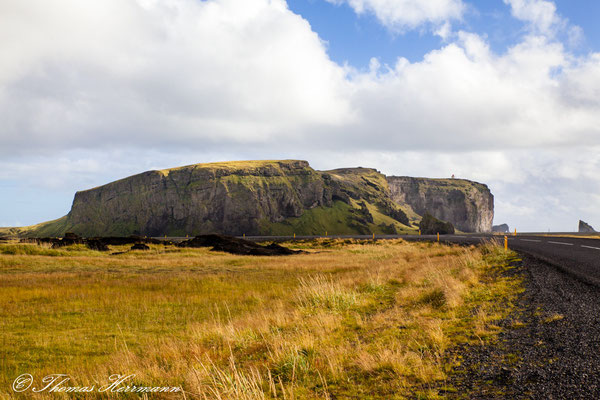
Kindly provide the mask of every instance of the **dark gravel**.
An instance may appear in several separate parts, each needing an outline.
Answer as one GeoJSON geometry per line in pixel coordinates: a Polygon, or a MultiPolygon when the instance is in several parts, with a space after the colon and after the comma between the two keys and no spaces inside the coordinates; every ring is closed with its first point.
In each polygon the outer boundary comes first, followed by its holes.
{"type": "Polygon", "coordinates": [[[525,256],[516,271],[523,276],[526,290],[519,298],[516,310],[501,324],[504,328],[497,343],[492,345],[473,346],[456,351],[464,358],[459,366],[446,384],[456,389],[444,393],[449,398],[482,399],[504,398],[519,399],[600,399],[600,289],[564,273],[548,263],[525,256]],[[562,319],[551,318],[558,314],[562,319]]]}

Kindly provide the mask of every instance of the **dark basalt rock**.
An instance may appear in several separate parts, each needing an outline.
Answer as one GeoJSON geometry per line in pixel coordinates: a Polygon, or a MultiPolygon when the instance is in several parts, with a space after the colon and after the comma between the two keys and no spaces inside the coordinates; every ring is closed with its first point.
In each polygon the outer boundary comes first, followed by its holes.
{"type": "Polygon", "coordinates": [[[264,256],[287,255],[302,253],[302,251],[297,251],[289,249],[274,243],[267,246],[263,246],[253,242],[229,236],[213,234],[200,235],[176,245],[179,247],[198,248],[203,247],[212,247],[212,251],[221,251],[239,255],[259,255],[264,256]]]}
{"type": "Polygon", "coordinates": [[[77,244],[85,244],[86,240],[75,234],[70,232],[67,232],[62,239],[46,238],[48,240],[40,239],[39,242],[48,242],[52,243],[52,248],[54,249],[66,246],[77,244]]]}
{"type": "Polygon", "coordinates": [[[43,238],[37,239],[37,244],[44,243],[53,243],[51,248],[55,249],[71,245],[78,244],[84,244],[89,248],[93,250],[102,251],[108,251],[109,249],[105,243],[101,240],[96,238],[88,239],[82,238],[74,234],[70,233],[65,235],[62,239],[50,238],[43,238]]]}
{"type": "Polygon", "coordinates": [[[87,247],[93,250],[102,251],[109,251],[108,247],[105,243],[100,240],[96,239],[88,239],[84,241],[87,247]]]}
{"type": "Polygon", "coordinates": [[[360,214],[364,219],[367,223],[373,223],[373,217],[369,210],[364,201],[361,201],[361,202],[357,204],[361,207],[359,211],[360,214]]]}
{"type": "Polygon", "coordinates": [[[431,214],[427,213],[423,216],[419,226],[422,234],[431,235],[439,233],[440,234],[454,234],[455,232],[454,226],[451,223],[442,221],[434,217],[431,214]]]}
{"type": "Polygon", "coordinates": [[[509,226],[506,224],[501,224],[499,225],[494,225],[492,228],[492,232],[499,233],[509,233],[510,231],[509,226]]]}
{"type": "Polygon", "coordinates": [[[581,220],[579,220],[579,224],[578,231],[580,233],[596,233],[596,231],[592,226],[581,220]]]}
{"type": "Polygon", "coordinates": [[[141,243],[152,244],[173,244],[169,241],[161,240],[153,238],[132,235],[127,237],[118,237],[114,236],[104,237],[100,237],[94,238],[100,240],[107,245],[115,245],[115,246],[141,243]]]}
{"type": "Polygon", "coordinates": [[[393,235],[399,234],[396,228],[393,224],[389,224],[381,223],[379,226],[381,230],[384,234],[393,235]]]}
{"type": "Polygon", "coordinates": [[[131,248],[131,250],[150,250],[150,247],[147,245],[143,243],[135,243],[131,248]]]}

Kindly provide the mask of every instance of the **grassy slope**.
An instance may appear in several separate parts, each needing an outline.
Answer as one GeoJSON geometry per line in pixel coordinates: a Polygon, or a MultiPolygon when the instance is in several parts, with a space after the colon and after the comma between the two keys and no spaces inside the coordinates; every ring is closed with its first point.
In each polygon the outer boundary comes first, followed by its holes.
{"type": "Polygon", "coordinates": [[[274,223],[267,221],[261,223],[261,232],[266,235],[285,236],[290,236],[295,233],[299,235],[325,235],[327,232],[333,234],[356,234],[357,230],[350,228],[350,215],[349,211],[352,207],[340,201],[336,201],[332,207],[318,207],[305,211],[302,216],[295,218],[289,218],[282,222],[274,223]]]}
{"type": "Polygon", "coordinates": [[[373,216],[374,222],[358,226],[351,210],[359,210],[358,202],[353,200],[352,206],[340,201],[335,201],[333,207],[318,207],[305,211],[301,217],[293,218],[289,218],[282,222],[275,223],[267,222],[263,222],[262,229],[263,234],[267,235],[284,236],[290,236],[295,233],[299,235],[323,235],[327,234],[334,235],[371,234],[371,233],[380,234],[390,233],[380,226],[381,223],[387,225],[391,224],[395,226],[398,232],[413,232],[415,229],[402,224],[379,211],[378,207],[370,203],[366,203],[369,210],[373,216]]]}
{"type": "Polygon", "coordinates": [[[486,185],[476,182],[464,179],[440,178],[416,178],[419,179],[421,184],[426,188],[433,186],[438,190],[447,191],[453,190],[468,191],[474,188],[480,191],[485,191],[489,190],[486,185]]]}
{"type": "Polygon", "coordinates": [[[284,163],[289,161],[293,162],[298,160],[245,160],[243,161],[230,161],[224,162],[202,163],[195,164],[167,169],[159,170],[163,175],[168,176],[171,172],[185,169],[196,168],[213,169],[215,170],[220,169],[232,171],[241,170],[249,170],[269,166],[279,169],[280,163],[284,163]]]}
{"type": "Polygon", "coordinates": [[[335,179],[343,183],[347,187],[353,188],[357,192],[361,192],[363,196],[372,200],[384,198],[384,192],[389,192],[389,187],[385,176],[373,169],[360,167],[358,168],[344,168],[327,171],[324,171],[329,174],[335,179]]]}
{"type": "MultiPolygon", "coordinates": [[[[509,312],[498,300],[513,296],[519,289],[519,281],[495,274],[510,255],[498,248],[476,249],[397,241],[364,242],[323,240],[313,243],[296,243],[310,254],[281,257],[246,257],[210,252],[204,249],[178,249],[154,245],[151,251],[112,256],[77,246],[56,250],[32,245],[0,244],[0,281],[3,287],[0,299],[0,397],[41,398],[45,395],[28,392],[21,397],[9,391],[13,379],[25,371],[38,379],[56,371],[69,374],[78,386],[107,381],[111,373],[135,373],[137,385],[182,385],[185,390],[211,398],[259,399],[276,398],[354,398],[377,399],[414,398],[417,393],[432,399],[439,394],[430,387],[438,387],[455,361],[445,359],[446,351],[459,343],[480,343],[494,337],[498,330],[493,322],[509,312]]],[[[82,395],[83,400],[97,397],[82,395]]]]}
{"type": "Polygon", "coordinates": [[[0,236],[20,237],[35,236],[43,237],[44,236],[48,237],[61,236],[64,232],[67,222],[67,215],[58,219],[40,223],[35,225],[23,227],[0,227],[0,236]]]}

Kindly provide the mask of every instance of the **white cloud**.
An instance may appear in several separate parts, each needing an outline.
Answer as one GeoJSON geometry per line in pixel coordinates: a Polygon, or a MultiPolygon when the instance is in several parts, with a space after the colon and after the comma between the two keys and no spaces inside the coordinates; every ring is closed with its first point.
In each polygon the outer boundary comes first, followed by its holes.
{"type": "Polygon", "coordinates": [[[8,44],[0,57],[0,116],[4,122],[2,151],[12,153],[24,143],[46,147],[104,145],[108,140],[131,145],[142,142],[160,146],[169,131],[169,141],[181,144],[191,140],[209,143],[225,139],[239,141],[268,141],[273,134],[295,136],[298,130],[315,124],[336,125],[349,120],[343,69],[328,59],[323,43],[305,20],[289,11],[284,0],[228,0],[200,2],[189,0],[138,3],[132,0],[109,0],[84,5],[76,0],[62,0],[49,3],[42,0],[27,0],[16,2],[1,2],[0,12],[8,22],[0,25],[0,42],[8,44]]]}
{"type": "Polygon", "coordinates": [[[594,53],[588,57],[580,60],[575,64],[566,69],[562,77],[561,94],[564,102],[572,104],[585,112],[584,110],[598,110],[600,107],[600,53],[594,53]]]}
{"type": "Polygon", "coordinates": [[[584,33],[582,28],[576,25],[571,24],[568,19],[560,15],[557,10],[555,3],[549,0],[503,0],[505,4],[510,5],[513,17],[528,23],[530,33],[534,35],[542,35],[550,38],[554,38],[559,34],[563,34],[566,38],[566,44],[574,48],[578,47],[584,41],[584,33]]]}
{"type": "Polygon", "coordinates": [[[504,0],[505,3],[511,6],[512,15],[516,18],[531,23],[532,27],[540,33],[545,34],[549,33],[559,25],[563,23],[562,18],[557,15],[555,4],[551,1],[543,0],[504,0]]]}
{"type": "Polygon", "coordinates": [[[419,0],[325,0],[334,4],[340,4],[347,3],[357,14],[372,13],[384,25],[393,30],[400,30],[411,29],[426,23],[441,24],[449,20],[461,18],[465,8],[462,0],[429,0],[425,1],[419,0]]]}
{"type": "Polygon", "coordinates": [[[435,35],[439,36],[441,38],[445,41],[449,39],[453,32],[452,33],[452,28],[450,22],[446,21],[440,26],[439,26],[435,32],[435,35]]]}
{"type": "Polygon", "coordinates": [[[584,143],[600,145],[600,105],[597,101],[600,84],[600,58],[594,55],[576,63],[560,44],[537,37],[528,37],[502,55],[494,54],[482,38],[473,34],[459,32],[458,40],[426,55],[421,62],[411,63],[401,58],[393,68],[365,74],[357,72],[351,77],[355,92],[351,98],[354,109],[358,110],[358,121],[345,131],[347,136],[351,132],[369,132],[369,140],[384,147],[442,150],[540,148],[555,146],[570,146],[584,143]]]}
{"type": "Polygon", "coordinates": [[[22,153],[51,152],[65,148],[109,148],[122,147],[214,149],[224,147],[247,149],[258,146],[302,146],[309,148],[333,147],[343,142],[345,148],[382,148],[446,150],[559,146],[600,141],[600,55],[576,59],[561,44],[539,36],[527,36],[503,55],[493,53],[482,36],[458,31],[442,48],[427,53],[422,61],[411,63],[401,57],[394,66],[382,65],[374,58],[366,74],[330,61],[323,43],[305,20],[290,11],[283,0],[215,0],[211,1],[173,0],[166,2],[107,0],[84,8],[75,0],[48,3],[40,0],[28,0],[0,5],[1,14],[13,16],[0,26],[1,42],[11,43],[10,37],[24,36],[23,42],[0,53],[0,116],[3,120],[1,153],[7,156],[22,153]]]}
{"type": "Polygon", "coordinates": [[[583,30],[580,26],[573,25],[568,28],[567,37],[569,46],[576,48],[581,45],[584,41],[585,39],[585,35],[583,30]]]}
{"type": "MultiPolygon", "coordinates": [[[[0,55],[0,160],[0,180],[25,182],[30,186],[57,188],[67,181],[68,193],[146,169],[230,158],[304,158],[321,168],[358,165],[372,166],[393,174],[466,177],[490,183],[498,201],[500,223],[524,210],[535,210],[522,225],[532,227],[552,212],[559,226],[568,226],[574,217],[600,221],[600,214],[589,211],[589,202],[600,197],[600,53],[576,57],[548,34],[528,35],[502,55],[492,51],[483,36],[462,32],[446,36],[446,45],[427,54],[422,61],[413,63],[401,58],[391,67],[374,59],[365,73],[330,61],[324,45],[305,20],[290,11],[283,0],[180,0],[160,1],[107,0],[84,5],[76,0],[0,2],[0,41],[6,45],[0,55]],[[558,200],[539,203],[540,196],[558,200]]],[[[398,7],[439,4],[434,13],[420,7],[394,22],[395,10],[385,14],[392,25],[406,27],[428,22],[441,24],[459,15],[452,6],[461,2],[405,2],[394,2],[398,7]]],[[[543,2],[510,0],[516,17],[535,23],[539,33],[556,22],[556,10],[543,2]]],[[[393,3],[362,2],[353,5],[362,12],[381,12],[393,3]]],[[[0,215],[3,220],[13,219],[12,214],[0,215]]]]}

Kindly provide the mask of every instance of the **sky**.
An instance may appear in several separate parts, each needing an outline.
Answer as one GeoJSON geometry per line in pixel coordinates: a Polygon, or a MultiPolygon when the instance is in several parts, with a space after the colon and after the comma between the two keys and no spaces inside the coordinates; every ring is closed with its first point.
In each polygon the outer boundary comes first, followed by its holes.
{"type": "Polygon", "coordinates": [[[375,168],[388,175],[465,178],[488,184],[495,197],[495,224],[506,223],[520,231],[575,231],[579,218],[600,228],[600,27],[594,18],[600,15],[600,2],[593,0],[292,0],[55,0],[7,0],[0,3],[0,226],[24,226],[61,217],[69,211],[74,193],[144,171],[212,161],[255,159],[305,159],[316,169],[360,166],[375,168]]]}

